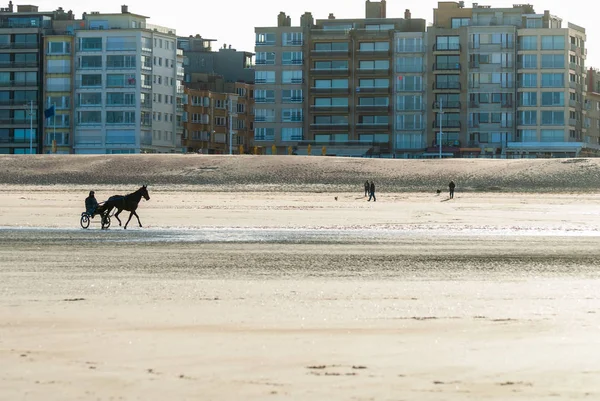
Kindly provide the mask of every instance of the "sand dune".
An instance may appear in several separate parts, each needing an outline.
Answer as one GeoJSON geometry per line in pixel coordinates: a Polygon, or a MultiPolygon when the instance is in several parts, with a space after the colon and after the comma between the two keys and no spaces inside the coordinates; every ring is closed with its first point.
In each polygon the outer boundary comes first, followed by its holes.
{"type": "Polygon", "coordinates": [[[461,191],[516,192],[595,192],[600,182],[600,159],[527,159],[509,160],[487,159],[408,160],[341,158],[310,156],[218,156],[192,155],[102,155],[98,156],[60,155],[40,155],[36,156],[0,156],[0,184],[51,185],[59,184],[78,185],[139,185],[146,183],[153,186],[170,185],[203,186],[203,190],[232,191],[309,191],[320,190],[355,191],[367,179],[375,181],[381,190],[392,192],[429,192],[436,188],[444,188],[451,179],[456,182],[461,191]]]}

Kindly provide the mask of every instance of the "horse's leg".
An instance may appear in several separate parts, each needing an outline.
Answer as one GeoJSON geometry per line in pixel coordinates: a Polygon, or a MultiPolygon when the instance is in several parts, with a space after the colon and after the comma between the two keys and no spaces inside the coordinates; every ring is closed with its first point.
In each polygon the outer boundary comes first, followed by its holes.
{"type": "Polygon", "coordinates": [[[135,215],[138,221],[139,227],[142,227],[142,225],[138,215],[137,215],[136,211],[132,211],[133,215],[135,215]]]}
{"type": "Polygon", "coordinates": [[[130,221],[132,217],[135,212],[132,211],[130,214],[130,215],[124,227],[124,229],[126,229],[128,224],[130,221]]]}
{"type": "Polygon", "coordinates": [[[118,209],[114,216],[118,221],[119,222],[119,226],[121,226],[122,225],[121,221],[118,216],[119,216],[119,215],[123,209],[118,209]]]}

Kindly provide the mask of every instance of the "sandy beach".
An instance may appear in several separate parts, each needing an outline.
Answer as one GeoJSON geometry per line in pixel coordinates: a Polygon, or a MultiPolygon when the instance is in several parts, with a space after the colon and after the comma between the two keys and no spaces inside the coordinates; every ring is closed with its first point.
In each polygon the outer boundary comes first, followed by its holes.
{"type": "Polygon", "coordinates": [[[0,399],[13,400],[394,400],[475,400],[600,399],[600,295],[600,194],[596,189],[600,164],[596,160],[450,161],[343,160],[329,158],[201,157],[187,156],[0,158],[0,399]],[[148,183],[151,200],[139,203],[140,229],[134,217],[125,231],[113,217],[110,230],[101,230],[96,219],[86,231],[78,225],[87,191],[94,189],[100,201],[148,183]],[[377,202],[367,202],[361,187],[366,176],[378,183],[377,202]],[[456,198],[447,200],[447,177],[457,181],[456,198]],[[251,179],[251,171],[258,169],[264,172],[251,179]]]}

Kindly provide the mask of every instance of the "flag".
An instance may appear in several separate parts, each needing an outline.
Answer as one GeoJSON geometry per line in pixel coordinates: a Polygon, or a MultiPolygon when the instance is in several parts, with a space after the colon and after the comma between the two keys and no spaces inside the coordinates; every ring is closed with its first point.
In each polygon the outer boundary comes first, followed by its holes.
{"type": "Polygon", "coordinates": [[[53,104],[52,106],[47,109],[44,110],[44,117],[47,119],[51,117],[55,116],[55,108],[53,104]]]}

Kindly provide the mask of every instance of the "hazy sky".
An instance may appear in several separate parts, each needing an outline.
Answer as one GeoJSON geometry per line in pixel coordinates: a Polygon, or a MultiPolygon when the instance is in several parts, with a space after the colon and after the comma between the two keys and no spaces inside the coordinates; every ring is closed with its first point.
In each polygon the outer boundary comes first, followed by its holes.
{"type": "MultiPolygon", "coordinates": [[[[365,0],[307,0],[297,1],[275,0],[223,0],[211,1],[201,0],[196,2],[179,0],[156,1],[126,0],[105,0],[100,2],[68,0],[58,2],[47,0],[28,0],[24,2],[13,0],[13,4],[34,4],[45,10],[53,10],[60,6],[67,10],[73,10],[79,19],[83,11],[120,12],[121,4],[128,4],[130,12],[141,14],[151,17],[149,23],[176,28],[178,35],[184,36],[199,34],[205,38],[217,39],[215,48],[227,44],[239,50],[254,51],[254,26],[276,26],[278,13],[282,11],[291,17],[292,25],[299,25],[301,15],[306,11],[310,11],[315,19],[327,18],[329,13],[333,13],[338,18],[364,18],[365,8],[365,0]]],[[[600,67],[600,20],[597,12],[600,8],[593,0],[540,0],[531,2],[537,14],[542,14],[546,9],[564,21],[573,23],[586,28],[588,53],[587,66],[600,67]]],[[[387,0],[387,17],[403,17],[405,8],[409,8],[413,18],[424,18],[429,24],[433,20],[433,9],[437,4],[437,0],[419,0],[416,5],[410,1],[387,0]]],[[[479,1],[479,5],[489,5],[493,7],[512,7],[512,4],[527,3],[523,0],[496,0],[494,1],[479,1]]],[[[465,1],[465,7],[472,7],[472,1],[465,1]]]]}

